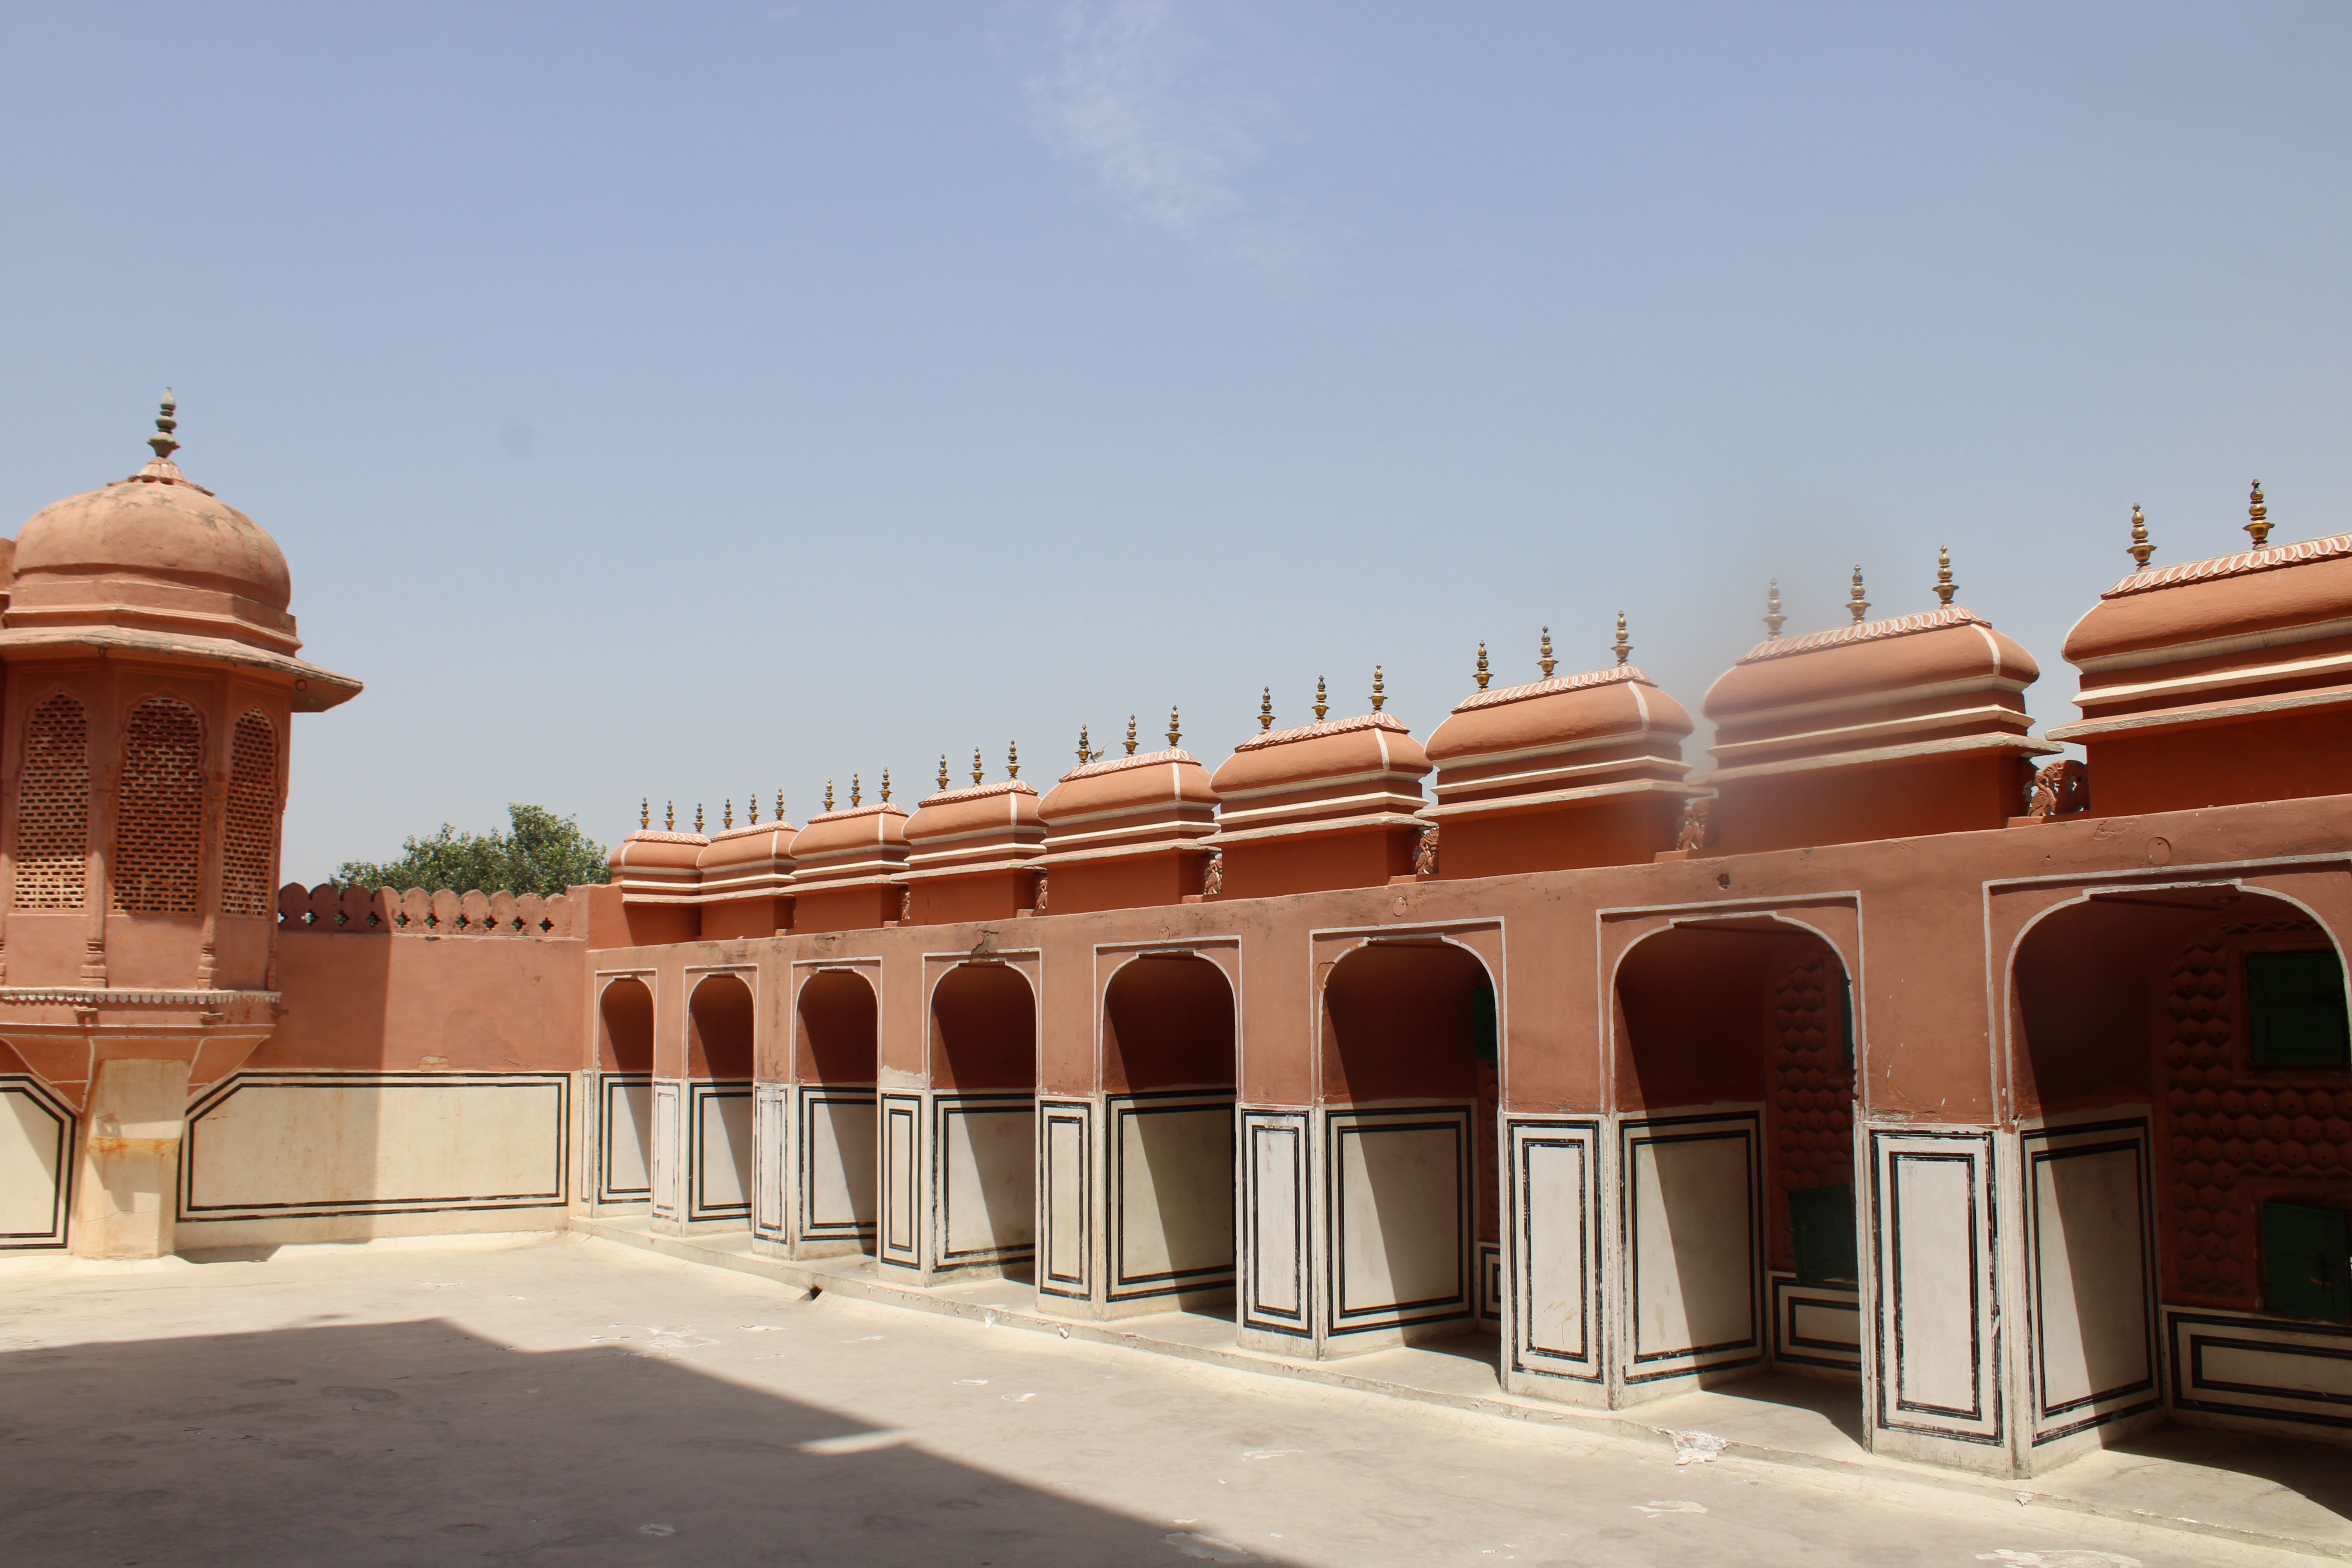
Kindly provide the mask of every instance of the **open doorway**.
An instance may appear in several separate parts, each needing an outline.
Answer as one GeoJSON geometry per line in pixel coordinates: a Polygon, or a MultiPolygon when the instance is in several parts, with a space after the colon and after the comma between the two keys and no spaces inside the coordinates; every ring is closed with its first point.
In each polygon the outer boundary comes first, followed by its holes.
{"type": "Polygon", "coordinates": [[[796,1007],[797,1211],[793,1219],[795,1257],[811,1258],[871,1250],[876,1234],[877,1033],[877,999],[870,978],[856,969],[823,969],[802,984],[796,1007]]]}
{"type": "Polygon", "coordinates": [[[722,973],[705,975],[694,988],[688,1005],[685,1119],[686,1219],[690,1223],[739,1220],[750,1223],[753,1148],[754,1002],[751,987],[737,974],[722,973]]]}
{"type": "Polygon", "coordinates": [[[651,1170],[654,1026],[654,1002],[650,988],[637,977],[623,976],[608,981],[600,994],[598,1007],[598,1059],[593,1099],[596,1202],[601,1205],[649,1205],[652,1195],[651,1170]]]}
{"type": "Polygon", "coordinates": [[[1615,1106],[1620,1117],[1619,1221],[1624,1249],[1619,1380],[1629,1402],[1779,1371],[1851,1386],[1851,1395],[1822,1389],[1796,1398],[1821,1408],[1851,1436],[1861,1437],[1860,1240],[1853,1168],[1855,1062],[1852,991],[1841,959],[1822,938],[1794,923],[1759,917],[1655,932],[1626,952],[1615,977],[1615,1106]]]}
{"type": "Polygon", "coordinates": [[[939,1185],[933,1199],[937,1268],[1025,1274],[1034,1254],[1035,1228],[1036,1007],[1029,980],[1016,966],[1001,963],[964,963],[943,974],[932,991],[930,1068],[939,1185]]]}
{"type": "Polygon", "coordinates": [[[2305,1431],[2341,1441],[2352,1323],[2352,1039],[2347,1037],[2345,969],[2333,936],[2299,904],[2233,884],[2095,894],[2042,916],[2019,940],[2012,967],[2011,1063],[2022,1155],[2031,1413],[2036,1448],[2054,1458],[2164,1418],[2219,1426],[2259,1419],[2270,1432],[2305,1431]]]}
{"type": "MultiPolygon", "coordinates": [[[[1332,968],[1324,985],[1323,1095],[1330,1195],[1331,1270],[1326,1335],[1336,1351],[1353,1339],[1362,1347],[1481,1333],[1481,1281],[1498,1271],[1501,1228],[1496,1142],[1497,1048],[1496,996],[1485,964],[1464,947],[1433,938],[1371,942],[1350,952],[1332,968]]],[[[1475,1353],[1492,1361],[1496,1346],[1489,1326],[1475,1353]]]]}
{"type": "Polygon", "coordinates": [[[1171,1307],[1201,1309],[1231,1300],[1234,1277],[1234,1120],[1236,1061],[1234,993],[1224,972],[1206,958],[1181,953],[1140,955],[1122,964],[1105,987],[1102,1076],[1108,1123],[1108,1301],[1138,1310],[1171,1307]]]}

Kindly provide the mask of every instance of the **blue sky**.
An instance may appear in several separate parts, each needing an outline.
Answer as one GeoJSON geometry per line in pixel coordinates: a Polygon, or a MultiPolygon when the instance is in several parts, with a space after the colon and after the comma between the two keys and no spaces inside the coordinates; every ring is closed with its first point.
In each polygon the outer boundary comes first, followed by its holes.
{"type": "Polygon", "coordinates": [[[547,803],[609,842],[635,825],[635,802],[785,796],[803,820],[830,778],[892,772],[902,802],[1013,738],[1041,785],[1069,764],[1078,724],[1154,736],[1181,702],[1188,747],[1213,764],[1254,728],[1260,686],[1297,722],[1321,673],[1351,713],[1379,661],[1395,710],[1424,736],[1465,692],[1481,638],[1504,679],[1528,679],[1546,624],[1569,670],[1600,666],[1621,608],[1644,669],[1687,705],[1758,636],[1766,579],[1779,577],[1794,631],[1836,625],[1856,562],[1877,614],[1929,607],[1937,546],[1950,545],[1961,596],[2041,659],[2040,720],[2072,716],[2064,631],[2125,569],[2128,508],[2145,504],[2162,563],[2232,551],[2255,476],[2285,540],[2352,528],[2349,10],[2333,5],[1707,6],[971,3],[966,5],[12,6],[0,60],[0,512],[14,518],[135,468],[161,385],[178,388],[186,471],[268,527],[289,552],[309,656],[369,682],[359,700],[298,724],[285,870],[307,881],[445,821],[488,828],[510,799],[547,803]]]}

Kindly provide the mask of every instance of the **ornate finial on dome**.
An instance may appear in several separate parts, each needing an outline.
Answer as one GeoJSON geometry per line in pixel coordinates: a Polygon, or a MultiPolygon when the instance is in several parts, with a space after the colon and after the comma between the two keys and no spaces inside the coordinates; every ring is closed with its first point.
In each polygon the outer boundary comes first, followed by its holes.
{"type": "Polygon", "coordinates": [[[776,792],[774,816],[774,821],[782,825],[786,819],[784,795],[781,788],[776,792]]]}
{"type": "Polygon", "coordinates": [[[1385,699],[1382,666],[1376,663],[1370,698],[1371,711],[1379,712],[1383,710],[1385,699]]]}
{"type": "Polygon", "coordinates": [[[756,791],[747,794],[747,813],[749,825],[755,826],[759,824],[759,798],[756,791]]]}
{"type": "Polygon", "coordinates": [[[1933,588],[1942,606],[1949,607],[1957,591],[1957,585],[1952,577],[1948,547],[1939,545],[1937,576],[1933,588]]]}
{"type": "Polygon", "coordinates": [[[973,785],[978,786],[984,781],[984,766],[981,749],[976,747],[971,770],[973,785]]]}
{"type": "Polygon", "coordinates": [[[2135,559],[2135,572],[2146,570],[2156,547],[2151,543],[2141,507],[2136,503],[2132,509],[2131,544],[2126,552],[2135,559]]]}
{"type": "Polygon", "coordinates": [[[1171,749],[1178,748],[1181,742],[1181,732],[1179,712],[1176,705],[1171,704],[1171,714],[1167,734],[1171,749]]]}
{"type": "Polygon", "coordinates": [[[666,831],[675,831],[676,827],[675,801],[666,802],[666,831]]]}
{"type": "Polygon", "coordinates": [[[1262,735],[1274,727],[1274,687],[1268,686],[1259,688],[1257,698],[1257,732],[1262,735]]]}
{"type": "Polygon", "coordinates": [[[891,786],[889,770],[886,767],[882,772],[879,796],[881,803],[887,804],[890,801],[891,786]]]}
{"type": "Polygon", "coordinates": [[[701,835],[704,831],[704,809],[702,804],[698,802],[695,820],[694,830],[697,835],[701,835]]]}
{"type": "Polygon", "coordinates": [[[1485,644],[1482,640],[1479,645],[1475,677],[1477,689],[1486,690],[1491,678],[1485,644]]]}
{"type": "Polygon", "coordinates": [[[1319,723],[1327,718],[1328,705],[1325,678],[1318,676],[1315,700],[1312,706],[1316,720],[1319,723]]]}
{"type": "Polygon", "coordinates": [[[2271,526],[2267,521],[2267,510],[2260,479],[2252,482],[2248,510],[2249,521],[2244,529],[2252,537],[2254,548],[2264,549],[2271,526]]]}
{"type": "Polygon", "coordinates": [[[1859,625],[1864,620],[1870,604],[1864,595],[1863,575],[1858,563],[1853,570],[1851,593],[1847,605],[1853,623],[1859,625]]]}
{"type": "Polygon", "coordinates": [[[649,797],[641,797],[640,831],[649,830],[649,797]]]}
{"type": "Polygon", "coordinates": [[[155,422],[158,434],[147,439],[158,461],[169,461],[173,452],[181,447],[173,434],[176,429],[176,404],[173,389],[167,386],[161,402],[159,415],[155,422]]]}
{"type": "Polygon", "coordinates": [[[731,797],[728,797],[724,804],[724,812],[722,823],[722,830],[731,830],[732,826],[732,813],[731,797]]]}
{"type": "Polygon", "coordinates": [[[1768,641],[1780,638],[1786,617],[1781,614],[1780,600],[1776,579],[1770,581],[1768,595],[1768,613],[1763,619],[1768,630],[1768,641]]]}
{"type": "Polygon", "coordinates": [[[944,752],[940,755],[937,777],[938,792],[945,793],[949,785],[949,773],[944,752]]]}
{"type": "Polygon", "coordinates": [[[1135,755],[1138,746],[1136,716],[1131,714],[1128,723],[1124,742],[1124,754],[1129,756],[1135,755]]]}
{"type": "Polygon", "coordinates": [[[828,778],[823,802],[824,812],[830,815],[835,809],[835,795],[834,781],[828,778]]]}
{"type": "Polygon", "coordinates": [[[854,772],[851,803],[853,808],[862,805],[862,784],[860,775],[854,772]]]}
{"type": "Polygon", "coordinates": [[[1018,779],[1020,763],[1018,759],[1017,742],[1012,742],[1008,747],[1008,777],[1013,779],[1018,779]]]}
{"type": "Polygon", "coordinates": [[[1547,626],[1542,628],[1539,648],[1538,668],[1542,677],[1547,679],[1552,677],[1557,665],[1547,626]]]}
{"type": "Polygon", "coordinates": [[[1616,665],[1622,667],[1627,664],[1633,648],[1628,639],[1626,616],[1622,611],[1617,613],[1614,642],[1612,646],[1616,665]]]}
{"type": "Polygon", "coordinates": [[[1077,748],[1077,759],[1079,765],[1084,766],[1097,759],[1101,753],[1090,749],[1090,740],[1088,727],[1082,723],[1080,739],[1077,748]]]}

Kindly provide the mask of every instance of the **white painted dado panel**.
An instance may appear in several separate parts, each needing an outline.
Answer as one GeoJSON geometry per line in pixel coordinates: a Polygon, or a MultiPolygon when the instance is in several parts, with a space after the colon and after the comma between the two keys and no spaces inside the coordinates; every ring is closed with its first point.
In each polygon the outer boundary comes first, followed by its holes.
{"type": "Polygon", "coordinates": [[[0,1250],[58,1247],[66,1243],[75,1119],[69,1108],[28,1075],[0,1075],[0,1250]]]}
{"type": "Polygon", "coordinates": [[[235,1074],[191,1110],[182,1151],[179,1218],[186,1220],[558,1205],[565,1199],[568,1076],[558,1074],[235,1074]]]}
{"type": "Polygon", "coordinates": [[[690,1171],[688,1184],[690,1221],[750,1217],[752,1180],[754,1097],[751,1080],[691,1081],[688,1086],[690,1171]]]}
{"type": "Polygon", "coordinates": [[[1471,1315],[1468,1106],[1431,1106],[1386,1110],[1338,1110],[1324,1113],[1328,1180],[1330,1300],[1326,1333],[1335,1335],[1471,1315]]]}
{"type": "Polygon", "coordinates": [[[1234,1110],[1231,1098],[1149,1094],[1110,1097],[1106,1106],[1112,1131],[1109,1145],[1110,1299],[1126,1300],[1230,1286],[1234,1278],[1234,1110]]]}
{"type": "Polygon", "coordinates": [[[682,1219],[686,1207],[688,1156],[686,1147],[686,1118],[684,1110],[684,1086],[680,1081],[656,1079],[652,1085],[652,1148],[649,1167],[651,1213],[655,1218],[675,1223],[682,1219]]]}
{"type": "Polygon", "coordinates": [[[1238,1223],[1242,1242],[1241,1321],[1244,1328],[1290,1336],[1307,1336],[1310,1331],[1310,1284],[1308,1273],[1309,1121],[1304,1111],[1244,1110],[1241,1113],[1242,1177],[1238,1223]]]}
{"type": "Polygon", "coordinates": [[[2290,1432],[2296,1426],[2321,1429],[2340,1443],[2352,1429],[2352,1329],[2315,1322],[2169,1306],[2164,1313],[2169,1345],[2169,1404],[2187,1419],[2216,1416],[2228,1423],[2290,1432]]]}
{"type": "Polygon", "coordinates": [[[784,1084],[762,1082],[754,1086],[752,1128],[752,1186],[751,1226],[754,1234],[769,1241],[782,1242],[788,1239],[788,1175],[793,1166],[789,1135],[792,1123],[791,1089],[784,1084]]]}
{"type": "Polygon", "coordinates": [[[940,1095],[934,1098],[935,1261],[940,1267],[1013,1261],[1032,1256],[1034,1244],[1036,1185],[1035,1101],[1028,1095],[940,1095]]]}
{"type": "Polygon", "coordinates": [[[919,1268],[921,1260],[922,1099],[915,1095],[883,1095],[880,1100],[880,1242],[883,1259],[919,1268]]]}
{"type": "Polygon", "coordinates": [[[1861,1307],[1858,1290],[1839,1285],[1800,1283],[1792,1274],[1772,1274],[1769,1279],[1773,1326],[1772,1360],[1775,1365],[1806,1372],[1859,1375],[1862,1363],[1861,1307]]]}
{"type": "Polygon", "coordinates": [[[1993,1132],[1978,1129],[1925,1130],[1870,1127],[1870,1221],[1863,1230],[1872,1248],[1876,1426],[1881,1429],[1964,1442],[1996,1445],[2005,1442],[1998,1358],[1999,1274],[1994,1238],[1996,1184],[1993,1132]]]}
{"type": "Polygon", "coordinates": [[[803,1238],[841,1239],[871,1238],[876,1235],[877,1199],[877,1100],[873,1090],[803,1088],[799,1093],[801,1234],[803,1238]]]}
{"type": "Polygon", "coordinates": [[[1515,1198],[1508,1219],[1512,1244],[1507,1269],[1513,1369],[1586,1381],[1599,1380],[1604,1373],[1599,1344],[1601,1279],[1599,1247],[1601,1129],[1596,1120],[1517,1120],[1507,1122],[1508,1189],[1515,1198]]]}
{"type": "Polygon", "coordinates": [[[597,1198],[600,1203],[647,1202],[651,1195],[651,1150],[652,1080],[648,1075],[605,1073],[597,1077],[597,1198]]]}
{"type": "Polygon", "coordinates": [[[2025,1250],[2028,1270],[2034,1440],[2038,1444],[2157,1407],[2160,1399],[2147,1121],[2135,1118],[2029,1131],[2020,1135],[2027,1189],[2025,1250]]]}
{"type": "Polygon", "coordinates": [[[1042,1293],[1083,1300],[1088,1296],[1091,1268],[1092,1103],[1081,1100],[1040,1101],[1044,1183],[1041,1194],[1044,1245],[1037,1284],[1042,1293]]]}
{"type": "Polygon", "coordinates": [[[1745,1112],[1628,1120],[1621,1124],[1621,1160],[1628,1334],[1622,1379],[1634,1384],[1754,1363],[1763,1356],[1759,1115],[1745,1112]]]}

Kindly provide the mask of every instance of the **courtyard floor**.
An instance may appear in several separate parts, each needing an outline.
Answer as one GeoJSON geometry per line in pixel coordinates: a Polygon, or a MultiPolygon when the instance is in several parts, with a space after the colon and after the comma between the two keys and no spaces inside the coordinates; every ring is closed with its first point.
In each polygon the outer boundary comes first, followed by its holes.
{"type": "Polygon", "coordinates": [[[105,1265],[47,1258],[0,1262],[0,1559],[16,1568],[64,1564],[415,1565],[458,1563],[1118,1565],[1247,1562],[1350,1568],[1386,1564],[2009,1564],[2012,1568],[2216,1568],[2338,1555],[2337,1456],[2276,1444],[2230,1450],[2229,1476],[2260,1473],[2271,1506],[2226,1535],[2130,1519],[2128,1476],[2145,1469],[2175,1495],[2199,1465],[2176,1454],[2119,1463],[2104,1512],[2083,1512],[2068,1498],[1743,1455],[1680,1466],[1665,1443],[1380,1394],[826,1293],[574,1234],[285,1249],[266,1259],[105,1265]]]}

